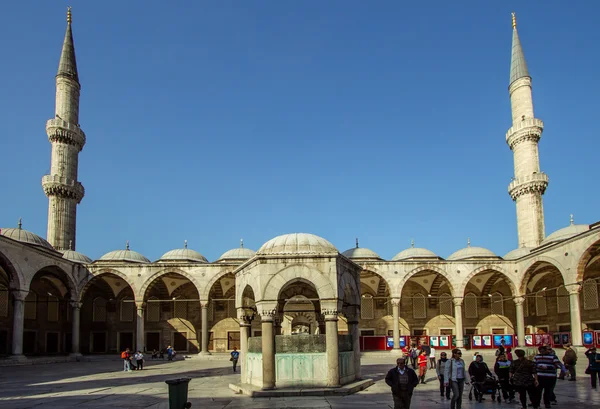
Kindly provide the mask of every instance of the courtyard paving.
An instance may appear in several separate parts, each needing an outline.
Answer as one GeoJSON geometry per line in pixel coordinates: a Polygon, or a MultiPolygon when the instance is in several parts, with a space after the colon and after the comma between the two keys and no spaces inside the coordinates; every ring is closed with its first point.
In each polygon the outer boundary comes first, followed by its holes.
{"type": "MultiPolygon", "coordinates": [[[[393,402],[390,391],[383,379],[386,373],[393,365],[395,356],[388,357],[379,355],[363,358],[362,370],[365,377],[371,377],[377,382],[366,390],[350,396],[340,397],[251,398],[233,393],[227,385],[239,382],[239,374],[233,374],[226,358],[222,360],[204,360],[196,358],[173,362],[148,360],[144,371],[122,372],[122,361],[115,359],[102,359],[93,361],[7,367],[0,368],[0,409],[24,408],[135,408],[168,409],[168,392],[165,380],[184,376],[193,378],[189,385],[189,400],[194,408],[218,409],[257,408],[393,408],[393,402]]],[[[575,406],[579,409],[600,408],[600,391],[590,389],[589,376],[584,375],[585,365],[581,358],[578,369],[580,376],[577,382],[558,381],[556,391],[559,407],[575,406]]],[[[429,383],[418,387],[413,397],[411,408],[449,408],[449,401],[440,398],[435,372],[431,369],[428,373],[429,383]]],[[[463,409],[492,407],[499,408],[520,408],[518,404],[492,403],[489,398],[480,404],[468,401],[468,388],[464,388],[463,409]]]]}

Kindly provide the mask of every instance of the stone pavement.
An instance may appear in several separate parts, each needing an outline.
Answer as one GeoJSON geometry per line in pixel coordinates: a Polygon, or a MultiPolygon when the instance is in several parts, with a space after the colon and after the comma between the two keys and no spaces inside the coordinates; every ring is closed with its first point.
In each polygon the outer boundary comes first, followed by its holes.
{"type": "MultiPolygon", "coordinates": [[[[122,361],[114,358],[85,362],[63,363],[0,368],[0,409],[44,408],[135,408],[168,409],[168,394],[165,380],[185,376],[193,378],[189,386],[189,400],[194,408],[218,409],[291,408],[393,408],[393,402],[389,389],[383,380],[388,369],[392,367],[395,356],[378,355],[363,357],[363,375],[374,379],[376,383],[365,391],[343,397],[252,398],[234,394],[228,387],[229,383],[239,382],[239,374],[232,374],[228,361],[194,359],[172,362],[148,360],[144,371],[122,372],[122,361]]],[[[598,408],[600,404],[600,391],[590,389],[589,376],[584,375],[584,360],[580,359],[578,371],[580,375],[577,382],[558,381],[556,392],[559,404],[556,408],[575,405],[580,409],[598,408]]],[[[412,409],[429,408],[449,408],[449,401],[440,398],[434,371],[430,370],[427,377],[432,381],[418,387],[413,397],[412,409]]],[[[489,398],[480,404],[468,401],[468,388],[464,390],[463,409],[492,407],[518,409],[520,404],[492,403],[489,398]]]]}

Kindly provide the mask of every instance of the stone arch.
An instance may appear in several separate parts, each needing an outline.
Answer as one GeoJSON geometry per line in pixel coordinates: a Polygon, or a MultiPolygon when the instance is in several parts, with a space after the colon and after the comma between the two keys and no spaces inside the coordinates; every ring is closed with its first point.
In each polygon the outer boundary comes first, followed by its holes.
{"type": "MultiPolygon", "coordinates": [[[[248,280],[249,276],[245,276],[246,279],[241,279],[236,276],[236,281],[235,285],[236,289],[235,294],[235,304],[237,308],[245,306],[243,302],[243,298],[247,288],[251,289],[254,303],[256,303],[257,299],[260,293],[256,290],[260,290],[260,288],[256,288],[255,284],[252,280],[248,280]]],[[[205,300],[209,299],[208,298],[208,294],[210,290],[214,284],[214,281],[208,289],[205,300]]],[[[223,274],[221,277],[225,275],[223,274]]]]}
{"type": "Polygon", "coordinates": [[[546,264],[551,267],[557,269],[561,276],[564,284],[568,282],[568,278],[564,266],[555,259],[547,256],[537,256],[526,264],[524,270],[523,268],[524,273],[522,279],[518,286],[519,293],[515,295],[522,295],[526,294],[527,286],[532,276],[540,271],[536,271],[541,265],[546,264]]]}
{"type": "Polygon", "coordinates": [[[67,288],[72,298],[77,298],[77,285],[74,280],[71,274],[67,273],[62,267],[54,263],[43,263],[40,265],[36,266],[34,274],[27,280],[27,290],[29,290],[33,281],[38,275],[46,270],[50,274],[55,275],[67,288]]]}
{"type": "Polygon", "coordinates": [[[137,293],[134,292],[136,300],[144,300],[148,289],[153,282],[157,279],[167,274],[171,273],[180,275],[184,277],[190,281],[193,285],[198,293],[199,295],[201,287],[194,277],[190,274],[182,269],[170,267],[167,267],[155,273],[146,280],[144,282],[137,293]]]}
{"type": "Polygon", "coordinates": [[[502,267],[495,265],[483,265],[470,272],[465,278],[461,286],[461,291],[460,293],[462,297],[467,289],[468,283],[477,275],[481,273],[492,271],[496,273],[495,275],[496,277],[501,276],[506,279],[508,285],[511,291],[513,297],[520,294],[518,290],[517,285],[512,278],[502,267]]]}
{"type": "Polygon", "coordinates": [[[600,255],[600,239],[594,235],[593,240],[588,240],[591,242],[585,244],[585,249],[582,254],[579,258],[576,269],[576,275],[575,282],[582,282],[584,279],[585,270],[588,265],[592,259],[600,255]]]}
{"type": "MultiPolygon", "coordinates": [[[[205,301],[209,299],[209,295],[211,290],[215,283],[217,283],[220,279],[229,274],[233,273],[232,271],[226,270],[220,272],[216,274],[207,282],[205,286],[198,287],[198,291],[200,296],[200,299],[205,301]]],[[[256,294],[255,290],[250,283],[249,285],[253,288],[254,294],[256,294]]],[[[236,284],[236,288],[238,279],[239,278],[235,277],[236,284]]],[[[237,295],[237,290],[236,293],[237,295]]]]}
{"type": "Polygon", "coordinates": [[[24,289],[25,285],[25,279],[22,271],[19,265],[16,261],[11,260],[10,256],[4,252],[0,251],[0,266],[9,276],[9,288],[20,289],[24,289]]]}
{"type": "Polygon", "coordinates": [[[78,294],[78,301],[82,303],[84,295],[89,288],[92,282],[95,278],[99,278],[103,275],[114,275],[122,279],[130,288],[135,296],[136,295],[135,286],[129,279],[126,274],[123,273],[118,270],[110,268],[103,268],[103,269],[90,273],[83,281],[83,285],[82,285],[78,294]]]}
{"type": "Polygon", "coordinates": [[[444,269],[437,266],[431,265],[421,266],[417,267],[405,274],[400,283],[398,287],[398,293],[402,295],[402,290],[407,281],[411,278],[417,274],[426,271],[430,271],[442,275],[447,281],[448,287],[452,296],[456,296],[456,290],[453,281],[453,277],[444,269]]]}
{"type": "Polygon", "coordinates": [[[264,286],[264,290],[260,301],[276,301],[279,297],[280,290],[290,283],[296,280],[303,280],[314,286],[321,300],[326,299],[332,299],[336,298],[336,292],[330,281],[319,271],[302,264],[295,264],[287,267],[273,275],[264,286]]]}

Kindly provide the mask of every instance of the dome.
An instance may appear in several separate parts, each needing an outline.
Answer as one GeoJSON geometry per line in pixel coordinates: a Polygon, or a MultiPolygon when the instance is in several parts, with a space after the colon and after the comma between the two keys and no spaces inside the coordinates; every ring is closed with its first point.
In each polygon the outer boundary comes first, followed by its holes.
{"type": "Polygon", "coordinates": [[[306,233],[293,233],[276,237],[268,241],[260,247],[256,254],[264,255],[271,254],[339,254],[337,248],[331,243],[325,239],[315,235],[306,233]]]}
{"type": "Polygon", "coordinates": [[[68,249],[70,250],[67,250],[61,251],[62,255],[62,257],[70,261],[77,263],[84,264],[88,264],[92,263],[92,259],[81,253],[68,249]]]}
{"type": "Polygon", "coordinates": [[[508,260],[515,260],[523,257],[529,254],[531,250],[531,248],[525,247],[521,247],[511,251],[504,256],[503,259],[508,260]]]}
{"type": "Polygon", "coordinates": [[[441,259],[436,254],[429,250],[424,248],[418,248],[414,247],[414,242],[411,242],[411,248],[406,249],[400,252],[393,257],[391,261],[396,261],[418,259],[441,259]]]}
{"type": "Polygon", "coordinates": [[[355,247],[347,250],[341,254],[351,259],[377,259],[381,260],[381,257],[376,253],[370,249],[364,248],[355,247]]]}
{"type": "Polygon", "coordinates": [[[176,249],[169,251],[161,256],[158,261],[179,261],[183,262],[187,261],[190,262],[195,262],[206,263],[209,261],[201,254],[193,250],[187,248],[187,239],[184,242],[184,248],[180,249],[176,249]]]}
{"type": "Polygon", "coordinates": [[[54,250],[53,246],[47,241],[41,237],[29,231],[22,229],[22,223],[20,218],[17,228],[2,228],[0,232],[2,236],[25,243],[34,245],[49,249],[54,250]]]}
{"type": "Polygon", "coordinates": [[[554,232],[545,238],[542,242],[542,244],[545,244],[556,241],[565,240],[572,237],[589,230],[589,226],[584,224],[574,224],[573,214],[571,216],[570,221],[570,225],[564,228],[558,230],[554,232]]]}
{"type": "Polygon", "coordinates": [[[480,247],[471,247],[469,239],[467,247],[457,251],[449,256],[447,260],[463,260],[477,258],[500,258],[494,253],[488,249],[480,247]]]}
{"type": "Polygon", "coordinates": [[[231,261],[237,261],[246,260],[253,257],[257,253],[254,251],[243,247],[243,240],[240,241],[240,247],[229,250],[224,253],[219,257],[218,261],[222,262],[231,261]]]}
{"type": "Polygon", "coordinates": [[[129,242],[127,242],[125,250],[115,250],[107,253],[100,258],[99,261],[122,261],[140,263],[150,263],[149,259],[139,253],[129,250],[129,242]]]}

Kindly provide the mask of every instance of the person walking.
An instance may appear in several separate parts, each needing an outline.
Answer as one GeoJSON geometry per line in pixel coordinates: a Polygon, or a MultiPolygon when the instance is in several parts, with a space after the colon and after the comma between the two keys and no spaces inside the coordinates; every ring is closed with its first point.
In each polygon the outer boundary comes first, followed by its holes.
{"type": "Polygon", "coordinates": [[[137,352],[134,356],[137,366],[137,370],[141,370],[143,369],[144,357],[143,353],[141,351],[137,351],[137,352]]]}
{"type": "Polygon", "coordinates": [[[424,349],[422,349],[420,355],[418,356],[419,376],[419,377],[421,384],[426,384],[425,378],[428,367],[428,360],[427,351],[424,349]]]}
{"type": "Polygon", "coordinates": [[[586,370],[586,374],[590,374],[591,380],[591,385],[592,389],[597,389],[597,382],[600,378],[600,354],[597,354],[596,347],[592,346],[585,353],[585,354],[589,362],[588,366],[586,370]]]}
{"type": "Polygon", "coordinates": [[[412,344],[409,350],[409,355],[411,363],[411,367],[412,365],[413,369],[416,369],[417,367],[416,363],[418,355],[418,351],[416,345],[417,344],[412,344]]]}
{"type": "Polygon", "coordinates": [[[419,381],[417,376],[414,370],[406,366],[406,358],[399,358],[396,360],[397,366],[389,370],[385,378],[386,384],[391,387],[391,390],[394,402],[394,409],[410,409],[410,404],[414,389],[418,385],[419,381]]]}
{"type": "Polygon", "coordinates": [[[525,351],[517,348],[514,352],[517,358],[517,359],[511,363],[509,372],[510,382],[514,388],[519,394],[519,399],[523,409],[527,409],[527,397],[528,395],[534,409],[539,409],[540,400],[537,389],[538,381],[536,365],[525,357],[525,351]]]}
{"type": "Polygon", "coordinates": [[[462,396],[465,384],[469,385],[469,381],[466,376],[467,375],[465,362],[462,358],[462,353],[460,349],[456,348],[452,350],[452,357],[446,364],[444,371],[444,383],[446,387],[450,386],[452,390],[451,409],[461,409],[462,403],[462,396]]]}
{"type": "Polygon", "coordinates": [[[232,361],[233,368],[233,372],[235,373],[240,353],[237,351],[237,347],[234,347],[232,352],[230,354],[231,356],[230,361],[232,361]]]}
{"type": "Polygon", "coordinates": [[[430,365],[430,369],[436,369],[436,351],[434,347],[432,347],[430,348],[429,359],[430,365]]]}
{"type": "MultiPolygon", "coordinates": [[[[563,357],[563,362],[566,369],[570,375],[569,381],[576,381],[576,371],[577,355],[576,351],[572,348],[570,344],[565,344],[565,353],[563,357]]],[[[559,379],[565,379],[565,372],[561,372],[559,379]]]]}
{"type": "Polygon", "coordinates": [[[440,359],[438,360],[436,368],[436,372],[440,385],[440,395],[442,398],[446,395],[446,399],[450,400],[450,394],[451,388],[445,385],[444,376],[445,368],[448,361],[446,352],[442,352],[440,355],[440,359]]]}
{"type": "Polygon", "coordinates": [[[172,361],[173,359],[173,348],[169,345],[167,348],[167,359],[168,361],[172,361]]]}
{"type": "Polygon", "coordinates": [[[498,356],[498,357],[494,366],[494,372],[498,378],[501,386],[502,395],[506,403],[512,403],[515,397],[515,392],[509,382],[510,378],[510,369],[512,362],[508,360],[506,354],[502,354],[498,356]]]}
{"type": "Polygon", "coordinates": [[[535,356],[533,361],[535,365],[538,379],[538,395],[542,397],[546,409],[551,408],[551,402],[556,401],[554,390],[557,379],[557,369],[561,369],[561,363],[555,354],[553,354],[549,348],[545,346],[540,346],[538,349],[539,353],[535,356]]]}

